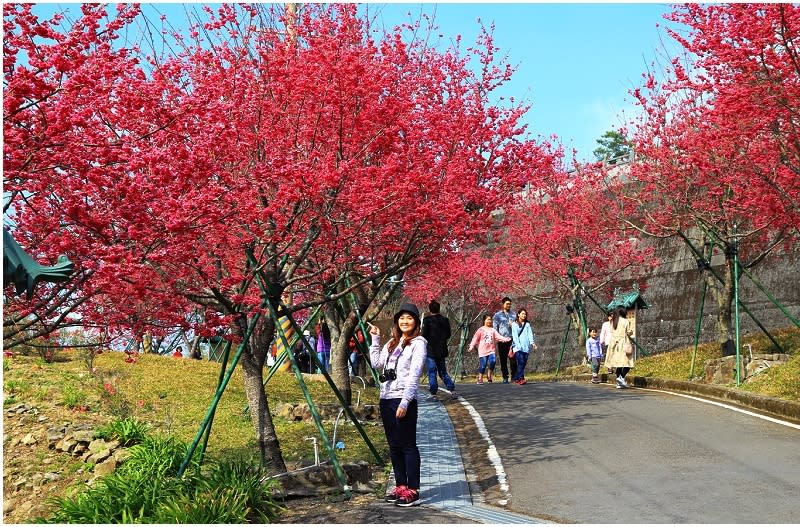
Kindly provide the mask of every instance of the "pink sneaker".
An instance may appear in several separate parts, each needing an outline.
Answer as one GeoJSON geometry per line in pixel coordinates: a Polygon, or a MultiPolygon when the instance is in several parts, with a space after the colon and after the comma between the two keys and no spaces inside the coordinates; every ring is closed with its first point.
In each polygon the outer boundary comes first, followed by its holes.
{"type": "Polygon", "coordinates": [[[395,502],[395,506],[406,507],[416,506],[420,504],[420,498],[419,491],[414,489],[410,489],[406,488],[400,498],[395,502]]]}
{"type": "Polygon", "coordinates": [[[392,492],[385,497],[385,501],[391,503],[396,503],[408,489],[405,485],[401,485],[396,487],[392,492]]]}

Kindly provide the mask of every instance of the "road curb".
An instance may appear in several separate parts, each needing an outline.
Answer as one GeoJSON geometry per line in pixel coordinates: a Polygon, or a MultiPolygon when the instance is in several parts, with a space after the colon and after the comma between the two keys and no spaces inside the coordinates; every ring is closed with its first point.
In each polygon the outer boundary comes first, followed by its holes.
{"type": "MultiPolygon", "coordinates": [[[[636,376],[627,376],[628,384],[633,387],[658,389],[679,392],[735,405],[776,418],[785,420],[800,425],[800,402],[759,395],[728,387],[694,382],[636,376]]],[[[560,376],[552,381],[589,382],[592,376],[588,374],[560,376]]],[[[602,374],[602,382],[613,380],[606,374],[602,374]]]]}

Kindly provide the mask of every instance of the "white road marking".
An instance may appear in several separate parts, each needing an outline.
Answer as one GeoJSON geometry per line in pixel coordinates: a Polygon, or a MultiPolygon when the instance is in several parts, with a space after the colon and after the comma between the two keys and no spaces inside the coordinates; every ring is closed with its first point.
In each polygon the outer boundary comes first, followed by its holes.
{"type": "MultiPolygon", "coordinates": [[[[483,421],[480,415],[465,399],[461,398],[460,402],[465,407],[472,417],[481,435],[488,445],[487,454],[490,462],[494,468],[497,475],[500,488],[506,495],[510,497],[509,490],[510,490],[500,456],[495,446],[492,441],[483,421]]],[[[500,500],[500,503],[507,502],[507,500],[500,500]]]]}
{"type": "Polygon", "coordinates": [[[800,425],[786,421],[763,415],[750,411],[723,403],[703,398],[675,392],[651,388],[638,388],[637,386],[636,390],[644,390],[664,393],[695,400],[701,402],[718,406],[724,408],[742,413],[778,424],[786,426],[800,430],[800,425]]]}

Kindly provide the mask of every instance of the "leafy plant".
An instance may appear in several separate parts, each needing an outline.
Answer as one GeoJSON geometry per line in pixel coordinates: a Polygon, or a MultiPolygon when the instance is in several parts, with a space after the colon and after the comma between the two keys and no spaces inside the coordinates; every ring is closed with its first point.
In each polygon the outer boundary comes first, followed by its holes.
{"type": "Polygon", "coordinates": [[[20,393],[27,392],[30,388],[30,383],[22,380],[11,379],[4,382],[4,388],[7,392],[14,393],[12,392],[20,393]]]}
{"type": "Polygon", "coordinates": [[[62,390],[64,403],[69,408],[74,409],[84,407],[88,397],[87,394],[70,383],[64,384],[63,391],[62,390]]]}
{"type": "Polygon", "coordinates": [[[163,500],[180,491],[181,481],[175,477],[187,447],[173,438],[147,437],[144,441],[130,449],[131,457],[115,472],[102,478],[93,486],[70,498],[58,498],[53,500],[56,510],[52,517],[44,520],[49,523],[151,523],[155,511],[163,500]]]}
{"type": "Polygon", "coordinates": [[[129,446],[143,442],[150,428],[148,424],[138,421],[133,418],[124,418],[122,419],[117,419],[104,426],[99,427],[96,432],[97,437],[108,440],[118,440],[124,446],[129,446]]]}
{"type": "Polygon", "coordinates": [[[57,523],[244,523],[253,520],[266,524],[281,509],[271,497],[271,489],[274,484],[261,482],[266,474],[260,469],[243,462],[210,463],[203,467],[192,461],[182,479],[176,477],[187,450],[187,445],[170,437],[154,437],[146,436],[141,443],[131,447],[131,457],[115,472],[99,480],[97,484],[70,498],[58,498],[52,501],[57,509],[52,516],[38,522],[57,523]]]}
{"type": "Polygon", "coordinates": [[[240,523],[246,521],[252,523],[269,523],[281,508],[271,496],[271,490],[278,484],[272,481],[264,482],[268,472],[258,466],[240,459],[220,462],[204,467],[203,474],[192,481],[190,492],[166,501],[159,510],[157,521],[173,523],[240,523]]]}

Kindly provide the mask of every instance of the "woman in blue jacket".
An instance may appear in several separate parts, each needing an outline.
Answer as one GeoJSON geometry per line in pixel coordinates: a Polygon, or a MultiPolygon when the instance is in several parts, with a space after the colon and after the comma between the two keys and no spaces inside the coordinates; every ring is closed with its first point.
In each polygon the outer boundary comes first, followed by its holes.
{"type": "Polygon", "coordinates": [[[520,308],[515,321],[512,325],[512,349],[515,355],[517,366],[516,370],[512,378],[512,382],[519,385],[523,385],[527,383],[524,377],[524,372],[528,359],[530,353],[537,348],[535,341],[535,336],[533,332],[532,327],[527,319],[527,309],[520,308]]]}

